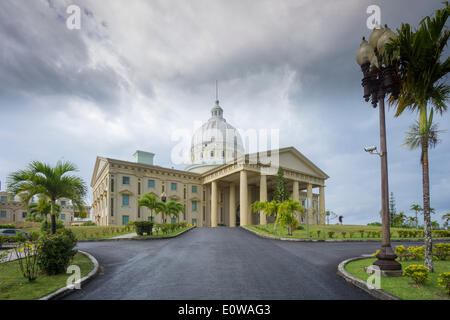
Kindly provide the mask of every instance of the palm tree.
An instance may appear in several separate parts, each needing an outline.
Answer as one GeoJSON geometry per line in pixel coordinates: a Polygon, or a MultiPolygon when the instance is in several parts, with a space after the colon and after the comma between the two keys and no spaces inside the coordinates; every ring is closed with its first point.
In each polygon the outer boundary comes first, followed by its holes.
{"type": "MultiPolygon", "coordinates": [[[[256,201],[251,205],[251,209],[252,211],[257,212],[261,211],[268,216],[273,216],[277,214],[278,210],[279,203],[274,200],[270,201],[265,201],[259,202],[261,201],[256,201]]],[[[266,218],[266,220],[266,227],[268,223],[266,218]]]]}
{"type": "Polygon", "coordinates": [[[157,209],[158,205],[158,200],[156,196],[152,194],[144,194],[140,200],[138,202],[138,206],[141,207],[145,207],[149,209],[150,211],[150,215],[153,221],[153,214],[156,209],[157,209]]]}
{"type": "Polygon", "coordinates": [[[410,208],[410,210],[416,211],[415,212],[416,228],[418,228],[418,213],[423,211],[423,209],[420,205],[416,204],[412,204],[410,208]]]}
{"type": "MultiPolygon", "coordinates": [[[[28,216],[33,220],[31,221],[36,221],[37,217],[40,217],[47,221],[47,217],[51,214],[51,204],[49,200],[45,196],[41,195],[40,195],[37,202],[30,203],[27,207],[30,215],[28,216]]],[[[55,205],[56,217],[60,217],[59,216],[61,212],[61,206],[58,204],[55,205]]]]}
{"type": "Polygon", "coordinates": [[[78,171],[76,166],[69,162],[63,162],[59,161],[54,168],[49,165],[38,161],[34,161],[29,164],[27,169],[14,172],[8,176],[8,190],[11,194],[16,195],[30,199],[36,195],[46,196],[50,202],[51,228],[52,234],[56,234],[56,217],[57,211],[56,207],[58,199],[65,198],[71,200],[74,207],[78,209],[81,218],[86,214],[83,198],[85,197],[87,190],[85,182],[79,177],[69,174],[69,173],[78,171]]]}
{"type": "Polygon", "coordinates": [[[445,220],[446,222],[450,221],[450,212],[447,213],[442,216],[442,220],[445,220]]]}
{"type": "Polygon", "coordinates": [[[174,219],[179,217],[179,214],[185,211],[184,205],[178,202],[171,200],[166,205],[167,210],[166,211],[169,216],[174,219]]]}
{"type": "Polygon", "coordinates": [[[292,231],[294,226],[298,224],[298,219],[294,216],[294,212],[301,212],[302,215],[306,212],[304,207],[300,203],[299,201],[295,201],[290,198],[288,200],[284,201],[279,205],[278,210],[278,215],[276,223],[277,224],[279,223],[283,227],[286,223],[288,226],[288,234],[292,236],[292,231]]]}
{"type": "Polygon", "coordinates": [[[403,24],[398,31],[398,37],[386,45],[385,60],[396,62],[399,73],[401,86],[398,100],[391,97],[390,102],[396,109],[396,117],[400,116],[406,109],[419,113],[418,125],[420,136],[423,194],[425,249],[425,265],[433,272],[430,206],[429,167],[428,151],[429,147],[429,134],[432,128],[433,111],[441,114],[447,110],[446,102],[450,96],[450,86],[444,83],[445,77],[450,70],[450,57],[441,63],[441,58],[444,52],[450,32],[446,27],[446,22],[450,14],[449,2],[445,2],[445,8],[437,10],[434,17],[426,17],[421,21],[418,29],[413,32],[409,24],[403,24]]]}

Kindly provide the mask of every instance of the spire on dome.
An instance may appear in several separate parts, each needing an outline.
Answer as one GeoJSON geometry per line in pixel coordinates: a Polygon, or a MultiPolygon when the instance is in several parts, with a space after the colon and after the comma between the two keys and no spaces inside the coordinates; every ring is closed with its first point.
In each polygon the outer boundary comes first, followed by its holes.
{"type": "Polygon", "coordinates": [[[212,108],[211,113],[212,117],[219,118],[223,119],[223,109],[221,108],[219,104],[218,93],[218,82],[216,79],[216,99],[215,106],[212,108]]]}

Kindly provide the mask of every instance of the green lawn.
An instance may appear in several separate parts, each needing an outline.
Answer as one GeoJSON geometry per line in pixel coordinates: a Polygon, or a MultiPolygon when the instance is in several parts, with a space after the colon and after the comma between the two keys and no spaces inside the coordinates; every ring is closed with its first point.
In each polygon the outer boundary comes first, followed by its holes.
{"type": "MultiPolygon", "coordinates": [[[[31,282],[24,278],[20,271],[19,264],[17,260],[0,266],[0,300],[27,300],[38,299],[57,290],[58,289],[66,286],[66,282],[70,274],[62,274],[51,276],[40,274],[35,281],[31,282]]],[[[85,256],[79,253],[77,253],[72,263],[74,265],[78,265],[81,270],[81,276],[84,277],[92,270],[93,266],[92,262],[85,256]]]]}
{"type": "MultiPolygon", "coordinates": [[[[381,239],[381,234],[367,234],[370,232],[380,232],[382,227],[372,226],[350,225],[313,225],[309,227],[310,239],[320,239],[324,240],[337,239],[353,239],[357,240],[366,239],[381,239]],[[335,232],[330,238],[329,232],[335,232]],[[363,236],[361,235],[360,230],[364,230],[363,236]],[[320,230],[320,234],[316,233],[320,230]],[[343,231],[346,233],[344,237],[343,231]]],[[[287,228],[278,227],[275,231],[274,224],[269,224],[267,227],[263,225],[258,225],[246,226],[244,227],[267,236],[278,237],[292,238],[307,239],[306,225],[302,225],[303,229],[294,231],[292,236],[288,236],[287,228]]],[[[405,229],[391,228],[392,239],[419,239],[417,238],[400,238],[397,230],[403,230],[405,229]]],[[[433,239],[437,239],[435,236],[433,239]]]]}
{"type": "Polygon", "coordinates": [[[173,232],[167,233],[165,234],[161,231],[153,232],[153,234],[152,235],[148,235],[138,236],[134,238],[136,239],[150,239],[155,238],[155,239],[163,237],[167,237],[174,236],[186,230],[191,228],[189,225],[188,227],[179,229],[173,232]]]}
{"type": "MultiPolygon", "coordinates": [[[[105,239],[112,238],[118,236],[135,232],[134,228],[130,227],[122,226],[71,226],[66,228],[73,231],[78,240],[84,240],[105,239]]],[[[20,229],[28,233],[35,232],[40,232],[40,228],[24,228],[20,229]]]]}
{"type": "MultiPolygon", "coordinates": [[[[381,277],[381,289],[405,300],[449,300],[450,298],[445,292],[444,289],[437,285],[437,279],[440,273],[446,272],[450,272],[450,260],[444,261],[434,261],[434,265],[435,271],[430,274],[430,280],[422,286],[417,286],[412,279],[405,277],[381,277]]],[[[369,276],[363,268],[370,265],[377,259],[373,258],[369,258],[367,259],[357,260],[349,263],[345,266],[345,270],[354,276],[363,280],[366,281],[369,276]]],[[[400,261],[402,265],[403,269],[412,264],[423,264],[423,261],[400,261]]]]}

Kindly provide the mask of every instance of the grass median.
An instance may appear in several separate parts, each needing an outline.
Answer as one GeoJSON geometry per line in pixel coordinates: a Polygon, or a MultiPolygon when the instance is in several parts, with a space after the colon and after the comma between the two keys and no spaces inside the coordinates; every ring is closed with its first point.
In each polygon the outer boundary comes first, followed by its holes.
{"type": "MultiPolygon", "coordinates": [[[[386,291],[404,300],[450,300],[450,296],[445,293],[444,288],[438,286],[437,279],[440,273],[450,272],[450,260],[440,261],[438,260],[434,262],[434,272],[430,274],[430,280],[423,285],[420,286],[415,284],[411,279],[403,276],[401,277],[382,277],[380,285],[382,290],[386,291]]],[[[366,281],[369,276],[365,271],[364,268],[372,264],[377,259],[373,258],[367,258],[350,262],[345,266],[345,270],[352,275],[362,280],[366,281]]],[[[401,261],[403,269],[410,265],[423,265],[423,261],[401,261]]]]}
{"type": "MultiPolygon", "coordinates": [[[[61,274],[50,276],[39,273],[38,277],[35,281],[31,282],[24,278],[20,271],[19,262],[16,260],[0,266],[0,300],[29,300],[38,299],[55,291],[65,286],[68,278],[71,274],[61,274]]],[[[93,265],[90,259],[81,253],[77,253],[73,260],[72,265],[79,265],[81,272],[81,277],[85,276],[92,270],[93,265]]]]}

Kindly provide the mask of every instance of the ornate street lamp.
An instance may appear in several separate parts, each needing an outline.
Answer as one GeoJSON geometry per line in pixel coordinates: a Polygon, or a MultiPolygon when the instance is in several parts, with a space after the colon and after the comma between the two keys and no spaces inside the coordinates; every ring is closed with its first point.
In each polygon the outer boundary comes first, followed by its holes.
{"type": "Polygon", "coordinates": [[[356,55],[356,61],[361,67],[363,74],[362,85],[364,89],[363,97],[367,103],[370,99],[373,107],[376,108],[379,104],[380,132],[380,153],[376,153],[380,156],[381,164],[381,196],[382,218],[382,246],[380,252],[375,256],[379,259],[373,263],[383,271],[385,275],[394,274],[398,274],[402,267],[400,263],[395,260],[397,257],[392,249],[390,239],[390,222],[388,202],[388,180],[387,157],[386,138],[385,115],[385,107],[384,102],[386,94],[390,94],[394,99],[398,98],[400,87],[399,78],[393,66],[382,59],[386,43],[397,36],[385,24],[385,28],[375,27],[368,41],[366,41],[364,36],[356,55]]]}

